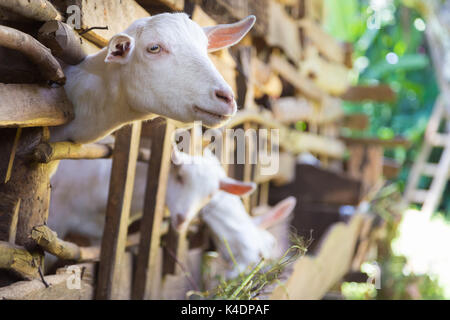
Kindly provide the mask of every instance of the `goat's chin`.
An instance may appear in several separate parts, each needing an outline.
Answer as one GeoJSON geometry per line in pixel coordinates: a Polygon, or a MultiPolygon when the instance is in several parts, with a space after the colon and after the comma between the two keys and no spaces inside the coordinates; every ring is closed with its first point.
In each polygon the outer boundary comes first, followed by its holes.
{"type": "Polygon", "coordinates": [[[210,128],[216,128],[224,126],[235,114],[235,112],[231,115],[225,115],[217,114],[196,106],[194,106],[194,121],[201,121],[203,126],[210,128]]]}

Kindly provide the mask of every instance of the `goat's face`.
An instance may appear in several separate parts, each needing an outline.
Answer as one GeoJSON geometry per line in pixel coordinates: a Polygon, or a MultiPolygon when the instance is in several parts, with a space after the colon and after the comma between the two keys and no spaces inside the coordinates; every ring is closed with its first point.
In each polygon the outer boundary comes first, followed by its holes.
{"type": "Polygon", "coordinates": [[[254,24],[255,18],[251,16],[235,24],[202,28],[183,13],[163,14],[137,20],[124,32],[113,37],[108,46],[108,52],[105,62],[116,65],[120,69],[121,83],[130,108],[140,113],[157,114],[183,122],[202,121],[204,125],[211,127],[222,125],[235,114],[237,108],[232,90],[217,70],[209,58],[207,53],[234,45],[241,40],[254,24]]]}
{"type": "Polygon", "coordinates": [[[172,164],[169,176],[166,197],[166,203],[171,214],[171,221],[174,228],[179,231],[185,230],[189,224],[199,212],[201,208],[205,206],[215,194],[220,190],[236,195],[243,195],[253,191],[255,187],[255,183],[247,183],[235,180],[227,177],[217,158],[206,148],[203,157],[191,156],[185,153],[180,152],[174,148],[172,155],[172,164]]]}

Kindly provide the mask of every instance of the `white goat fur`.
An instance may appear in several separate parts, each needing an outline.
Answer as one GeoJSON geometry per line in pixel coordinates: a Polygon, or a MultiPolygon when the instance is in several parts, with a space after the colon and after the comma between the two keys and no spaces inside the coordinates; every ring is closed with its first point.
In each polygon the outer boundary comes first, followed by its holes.
{"type": "MultiPolygon", "coordinates": [[[[252,218],[247,212],[239,196],[228,193],[220,190],[221,181],[226,177],[225,172],[216,157],[207,149],[203,157],[194,157],[175,151],[176,169],[171,171],[169,178],[167,198],[166,202],[171,212],[172,221],[176,221],[176,215],[183,208],[188,211],[186,221],[190,221],[197,212],[212,231],[216,246],[223,257],[231,264],[232,260],[225,243],[226,241],[230,248],[237,265],[228,273],[228,277],[233,277],[264,259],[270,259],[277,258],[280,254],[280,248],[273,234],[259,226],[266,223],[266,227],[283,220],[292,212],[296,202],[293,197],[287,199],[275,207],[275,211],[271,211],[260,217],[252,218]],[[198,212],[198,207],[206,202],[208,202],[198,212]],[[181,175],[181,179],[176,175],[181,175]]],[[[226,178],[230,184],[243,184],[245,183],[226,178]]]]}
{"type": "Polygon", "coordinates": [[[241,40],[254,24],[255,18],[251,16],[235,24],[202,28],[183,13],[166,13],[136,20],[127,30],[111,38],[108,46],[99,52],[89,56],[80,65],[68,66],[65,70],[67,81],[65,87],[68,97],[74,106],[75,119],[66,125],[52,129],[52,141],[66,140],[81,143],[93,142],[102,138],[124,125],[137,120],[151,119],[159,115],[186,123],[198,120],[211,127],[218,126],[222,124],[235,114],[236,106],[232,90],[209,59],[208,52],[222,49],[235,44],[241,40]],[[224,101],[223,94],[230,99],[224,101]],[[224,40],[226,32],[229,38],[224,40]],[[219,96],[215,92],[222,92],[219,96]]]}

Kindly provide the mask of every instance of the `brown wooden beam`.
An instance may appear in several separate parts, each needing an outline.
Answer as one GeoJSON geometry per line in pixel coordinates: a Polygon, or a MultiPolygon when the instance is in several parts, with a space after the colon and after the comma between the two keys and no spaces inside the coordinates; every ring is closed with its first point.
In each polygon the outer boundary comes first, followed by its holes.
{"type": "Polygon", "coordinates": [[[74,118],[71,102],[67,98],[63,88],[51,88],[30,84],[4,84],[0,83],[0,127],[27,127],[50,126],[55,126],[65,124],[74,118]]]}
{"type": "Polygon", "coordinates": [[[117,293],[121,267],[125,251],[129,216],[138,154],[141,126],[141,122],[137,122],[129,126],[127,126],[117,132],[114,151],[106,216],[101,248],[101,254],[96,295],[96,299],[112,299],[117,293]]]}

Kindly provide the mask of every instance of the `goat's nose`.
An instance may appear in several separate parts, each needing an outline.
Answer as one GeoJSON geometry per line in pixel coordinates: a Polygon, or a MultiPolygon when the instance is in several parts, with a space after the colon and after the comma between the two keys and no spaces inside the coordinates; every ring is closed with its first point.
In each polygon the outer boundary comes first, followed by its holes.
{"type": "Polygon", "coordinates": [[[221,101],[226,103],[228,105],[232,104],[234,100],[234,95],[231,91],[221,90],[216,90],[215,93],[215,97],[221,101]]]}

